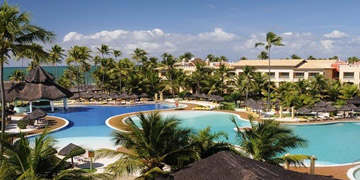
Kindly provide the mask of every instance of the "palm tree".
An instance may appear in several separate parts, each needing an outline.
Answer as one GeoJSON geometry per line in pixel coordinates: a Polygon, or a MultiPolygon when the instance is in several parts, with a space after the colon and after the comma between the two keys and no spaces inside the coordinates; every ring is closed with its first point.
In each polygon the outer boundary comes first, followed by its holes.
{"type": "Polygon", "coordinates": [[[211,127],[206,128],[198,131],[198,133],[191,136],[191,143],[196,152],[199,153],[200,158],[202,159],[217,153],[217,152],[224,151],[231,151],[237,153],[238,153],[235,149],[231,144],[224,141],[224,140],[228,140],[228,134],[222,131],[211,133],[211,127]]]}
{"type": "Polygon", "coordinates": [[[265,46],[265,49],[268,53],[268,73],[269,77],[268,82],[268,107],[270,112],[271,107],[270,106],[270,88],[271,78],[270,73],[271,75],[270,68],[270,60],[271,50],[272,46],[284,46],[284,44],[282,44],[282,39],[281,37],[276,35],[276,34],[272,32],[268,32],[266,37],[266,41],[265,43],[261,42],[256,43],[255,46],[255,47],[260,46],[265,46]]]}
{"type": "Polygon", "coordinates": [[[322,75],[317,75],[310,79],[310,88],[314,96],[319,96],[317,97],[323,98],[324,92],[327,86],[327,82],[329,80],[327,79],[322,75]]]}
{"type": "MultiPolygon", "coordinates": [[[[88,63],[87,62],[91,57],[90,53],[92,52],[85,46],[73,46],[68,52],[68,59],[67,57],[66,62],[69,66],[70,65],[73,63],[74,63],[76,68],[77,68],[76,75],[76,79],[78,90],[79,93],[80,91],[80,81],[81,83],[79,76],[80,70],[85,68],[80,68],[81,66],[83,67],[87,66],[88,63]]],[[[85,76],[84,77],[85,79],[85,76]]]]}
{"type": "Polygon", "coordinates": [[[131,54],[132,57],[138,64],[141,60],[142,62],[144,58],[145,59],[147,55],[147,52],[145,50],[138,48],[135,49],[133,54],[131,54]]]}
{"type": "Polygon", "coordinates": [[[317,59],[313,56],[311,55],[306,58],[309,60],[315,60],[317,59]]]}
{"type": "Polygon", "coordinates": [[[62,62],[62,58],[63,59],[65,55],[64,52],[66,50],[62,49],[59,45],[54,45],[51,49],[51,51],[49,53],[49,59],[52,65],[55,66],[55,78],[56,80],[58,75],[57,68],[57,64],[62,62]]]}
{"type": "Polygon", "coordinates": [[[227,66],[226,64],[221,63],[219,66],[218,70],[217,68],[217,73],[218,73],[221,79],[221,88],[224,89],[225,89],[225,77],[229,71],[230,70],[227,66]]]}
{"type": "Polygon", "coordinates": [[[360,59],[358,57],[354,56],[353,57],[349,57],[347,60],[348,63],[353,64],[360,61],[360,59]]]}
{"type": "MultiPolygon", "coordinates": [[[[122,55],[122,52],[119,50],[113,50],[113,55],[115,56],[115,60],[118,64],[117,57],[118,57],[122,55]]],[[[122,74],[121,71],[121,67],[120,66],[116,66],[119,68],[119,76],[120,74],[119,79],[119,92],[121,92],[121,87],[122,89],[121,85],[122,81],[121,83],[122,74]]]]}
{"type": "MultiPolygon", "coordinates": [[[[1,104],[3,108],[1,108],[1,113],[2,117],[5,117],[5,100],[3,68],[4,64],[12,57],[10,56],[19,54],[24,51],[36,52],[40,54],[46,54],[42,48],[32,46],[32,42],[37,42],[39,41],[45,43],[53,40],[54,34],[44,29],[34,25],[30,24],[30,14],[23,12],[21,13],[16,6],[9,6],[6,1],[0,8],[0,27],[1,31],[0,42],[0,78],[1,104]]],[[[2,121],[1,126],[1,135],[3,136],[5,132],[5,121],[2,121]]],[[[0,155],[3,151],[2,145],[0,148],[0,155]]]]}
{"type": "Polygon", "coordinates": [[[215,61],[215,56],[211,54],[208,54],[206,58],[208,61],[213,62],[215,61]]]}
{"type": "Polygon", "coordinates": [[[358,87],[356,86],[358,85],[352,84],[347,84],[343,85],[340,91],[341,95],[338,96],[344,100],[352,99],[353,98],[360,95],[360,91],[358,87]]]}
{"type": "Polygon", "coordinates": [[[84,149],[78,148],[71,151],[68,155],[61,159],[56,156],[57,152],[55,148],[54,149],[55,140],[49,136],[46,130],[34,139],[34,146],[30,145],[29,140],[22,135],[20,135],[20,139],[13,144],[10,143],[6,140],[1,140],[1,144],[5,147],[4,155],[0,155],[0,179],[14,180],[23,179],[54,179],[58,180],[77,179],[81,180],[90,179],[110,179],[111,175],[102,174],[96,175],[87,173],[82,170],[66,170],[66,160],[74,156],[80,155],[84,153],[84,149]]]}
{"type": "Polygon", "coordinates": [[[19,70],[14,70],[11,75],[8,76],[8,78],[12,81],[23,81],[25,78],[25,73],[23,71],[19,70]]]}
{"type": "MultiPolygon", "coordinates": [[[[239,139],[240,145],[242,149],[246,153],[252,158],[259,161],[263,161],[271,164],[278,165],[283,163],[296,164],[302,164],[303,160],[310,157],[306,155],[282,155],[288,151],[288,150],[307,146],[307,141],[295,135],[292,129],[282,125],[278,122],[272,121],[272,120],[255,123],[253,122],[253,118],[251,115],[249,118],[251,125],[251,129],[243,131],[237,131],[237,138],[239,139]]],[[[231,120],[235,125],[238,130],[239,128],[234,117],[232,117],[231,120]]]]}
{"type": "Polygon", "coordinates": [[[121,151],[106,149],[99,150],[96,154],[96,159],[106,157],[120,157],[115,162],[110,164],[106,167],[106,171],[113,173],[117,176],[122,176],[124,173],[131,174],[140,170],[141,176],[137,179],[155,179],[157,175],[164,174],[164,168],[167,164],[174,170],[183,166],[183,163],[197,158],[196,153],[190,146],[190,129],[179,128],[180,120],[173,117],[164,118],[157,112],[153,112],[147,115],[140,113],[137,116],[139,120],[139,126],[130,117],[128,120],[129,128],[128,132],[117,131],[112,134],[116,145],[120,145],[129,151],[121,151]]]}
{"type": "Polygon", "coordinates": [[[190,60],[195,56],[190,52],[185,52],[184,54],[179,56],[180,61],[181,60],[185,60],[186,61],[190,60]]]}
{"type": "Polygon", "coordinates": [[[268,59],[268,53],[265,51],[261,51],[259,55],[258,54],[258,59],[263,60],[268,59]]]}
{"type": "Polygon", "coordinates": [[[248,100],[248,96],[250,88],[255,88],[256,84],[255,83],[255,77],[254,79],[256,68],[252,66],[246,66],[242,68],[243,72],[240,76],[242,76],[241,80],[242,79],[243,80],[242,83],[243,83],[246,90],[246,100],[248,100]]]}
{"type": "Polygon", "coordinates": [[[340,96],[340,92],[342,87],[339,81],[335,80],[329,80],[327,85],[326,86],[325,93],[326,91],[326,97],[332,101],[336,102],[338,99],[339,94],[340,96]]]}
{"type": "Polygon", "coordinates": [[[293,59],[303,59],[301,57],[295,54],[292,54],[290,58],[293,59]]]}
{"type": "Polygon", "coordinates": [[[104,44],[101,44],[101,47],[97,48],[99,47],[95,48],[98,50],[98,54],[99,52],[102,56],[103,59],[104,57],[104,55],[109,55],[110,54],[110,50],[108,45],[104,44]]]}

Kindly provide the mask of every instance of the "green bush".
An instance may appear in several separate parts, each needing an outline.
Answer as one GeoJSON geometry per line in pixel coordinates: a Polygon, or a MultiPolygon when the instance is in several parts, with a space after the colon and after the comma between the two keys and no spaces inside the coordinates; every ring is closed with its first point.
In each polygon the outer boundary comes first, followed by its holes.
{"type": "Polygon", "coordinates": [[[28,121],[23,120],[19,120],[17,124],[17,126],[21,129],[26,129],[27,124],[28,126],[28,121]]]}
{"type": "Polygon", "coordinates": [[[224,110],[229,110],[234,111],[235,109],[233,105],[231,104],[222,104],[219,109],[224,110]]]}

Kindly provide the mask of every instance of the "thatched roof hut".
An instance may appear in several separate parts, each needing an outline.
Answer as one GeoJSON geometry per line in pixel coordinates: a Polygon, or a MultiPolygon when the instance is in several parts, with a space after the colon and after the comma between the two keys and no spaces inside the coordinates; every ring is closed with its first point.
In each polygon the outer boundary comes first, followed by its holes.
{"type": "Polygon", "coordinates": [[[47,114],[47,113],[40,109],[35,109],[35,110],[21,119],[22,120],[35,120],[46,116],[47,114]]]}
{"type": "Polygon", "coordinates": [[[192,179],[201,180],[215,180],[219,179],[234,180],[258,180],[262,179],[271,180],[328,180],[333,179],[331,178],[321,176],[313,175],[286,170],[281,167],[258,161],[243,157],[226,151],[223,151],[216,154],[201,160],[188,165],[182,168],[178,171],[170,174],[159,177],[155,180],[188,180],[192,179]]]}
{"type": "Polygon", "coordinates": [[[296,112],[302,114],[310,113],[311,111],[311,110],[305,107],[302,107],[298,109],[297,108],[296,112]]]}

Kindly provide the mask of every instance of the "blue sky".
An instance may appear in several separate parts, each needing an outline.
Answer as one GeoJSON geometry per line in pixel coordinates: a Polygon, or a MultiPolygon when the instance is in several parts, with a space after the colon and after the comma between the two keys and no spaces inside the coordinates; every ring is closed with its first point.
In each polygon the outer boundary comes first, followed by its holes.
{"type": "Polygon", "coordinates": [[[360,11],[360,1],[352,0],[270,0],[176,0],[122,0],[102,0],[7,0],[11,4],[17,4],[22,11],[29,11],[32,15],[32,23],[57,33],[56,42],[66,48],[76,44],[89,46],[93,48],[103,43],[109,44],[112,48],[121,49],[126,57],[137,46],[146,49],[152,56],[158,56],[165,51],[178,55],[188,51],[202,58],[210,53],[220,56],[225,54],[230,60],[235,61],[242,56],[246,56],[250,58],[255,58],[261,49],[252,47],[254,42],[263,40],[265,32],[272,31],[283,37],[286,47],[274,49],[274,58],[285,58],[295,53],[303,57],[310,55],[317,57],[328,57],[337,55],[344,59],[350,56],[360,56],[360,23],[357,18],[360,11]]]}

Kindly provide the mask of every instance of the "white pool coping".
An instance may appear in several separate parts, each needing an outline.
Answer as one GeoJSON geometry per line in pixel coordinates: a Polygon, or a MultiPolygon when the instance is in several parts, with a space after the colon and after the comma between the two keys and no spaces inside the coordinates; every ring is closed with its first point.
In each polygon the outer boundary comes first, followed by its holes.
{"type": "Polygon", "coordinates": [[[357,166],[350,168],[347,172],[347,177],[351,180],[357,180],[354,175],[355,171],[359,169],[360,169],[360,165],[357,165],[357,166]]]}

